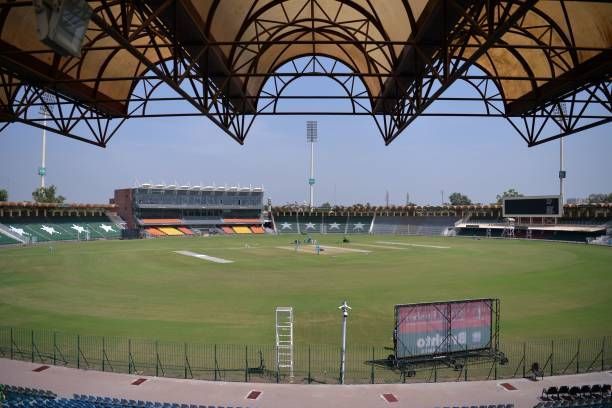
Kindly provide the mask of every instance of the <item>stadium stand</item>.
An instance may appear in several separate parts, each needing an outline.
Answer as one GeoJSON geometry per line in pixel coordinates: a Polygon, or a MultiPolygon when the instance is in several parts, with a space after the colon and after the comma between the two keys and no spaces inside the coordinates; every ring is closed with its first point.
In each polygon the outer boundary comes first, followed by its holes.
{"type": "MultiPolygon", "coordinates": [[[[338,206],[325,209],[310,209],[295,205],[289,205],[272,208],[275,230],[279,233],[307,233],[311,232],[332,233],[347,233],[369,232],[375,234],[439,235],[451,235],[486,236],[488,228],[492,237],[501,236],[506,224],[500,204],[480,205],[463,205],[419,206],[415,205],[382,207],[357,205],[348,207],[338,206]],[[369,231],[352,231],[356,222],[362,222],[372,226],[369,231]]],[[[612,236],[612,204],[564,204],[563,218],[523,217],[516,219],[516,224],[522,226],[521,230],[517,229],[515,237],[560,240],[584,242],[592,242],[599,238],[596,242],[608,245],[608,236],[612,236]]]]}
{"type": "Polygon", "coordinates": [[[252,233],[257,234],[264,234],[265,232],[264,228],[260,226],[251,226],[250,228],[252,232],[252,233]]]}
{"type": "Polygon", "coordinates": [[[455,226],[455,222],[459,220],[459,217],[439,216],[424,216],[420,217],[400,216],[377,216],[372,229],[372,234],[387,234],[410,235],[445,235],[455,226]]]}
{"type": "MultiPolygon", "coordinates": [[[[63,398],[50,391],[7,385],[2,387],[5,397],[5,401],[1,401],[0,404],[3,408],[46,407],[55,408],[162,408],[224,408],[220,406],[210,405],[191,405],[163,402],[156,402],[121,398],[94,396],[95,395],[74,394],[73,398],[63,398]]],[[[239,405],[234,408],[242,408],[239,405]]]]}
{"type": "Polygon", "coordinates": [[[372,222],[373,216],[340,216],[318,215],[314,216],[308,215],[300,215],[296,214],[291,216],[279,215],[275,217],[276,226],[278,233],[334,233],[351,234],[368,233],[372,222]]]}
{"type": "Polygon", "coordinates": [[[191,236],[194,235],[194,232],[190,229],[186,227],[178,227],[177,229],[183,233],[185,235],[191,236]]]}
{"type": "Polygon", "coordinates": [[[543,400],[532,408],[559,408],[563,407],[584,408],[607,408],[612,407],[611,384],[595,384],[593,385],[571,385],[553,386],[543,389],[540,399],[543,400]]]}
{"type": "MultiPolygon", "coordinates": [[[[185,235],[193,235],[183,231],[178,227],[186,227],[201,234],[213,234],[217,231],[228,234],[233,234],[232,226],[244,226],[240,233],[252,233],[249,227],[254,226],[260,226],[264,225],[263,208],[263,198],[264,192],[262,187],[218,186],[189,186],[143,184],[137,187],[115,190],[112,202],[116,204],[117,212],[126,222],[128,228],[141,231],[148,227],[171,227],[185,235]]],[[[179,234],[175,232],[169,233],[174,236],[179,234]]]]}
{"type": "Polygon", "coordinates": [[[111,223],[107,217],[74,217],[67,216],[63,217],[22,217],[0,218],[0,223],[12,233],[26,241],[34,242],[53,241],[97,239],[116,239],[120,238],[121,232],[121,226],[111,223]]]}
{"type": "Polygon", "coordinates": [[[245,226],[234,226],[232,227],[231,227],[236,234],[251,234],[252,232],[249,227],[245,226]]]}
{"type": "Polygon", "coordinates": [[[0,245],[20,244],[22,242],[13,238],[3,234],[4,233],[0,232],[0,245]]]}
{"type": "Polygon", "coordinates": [[[166,234],[159,230],[159,229],[151,227],[147,228],[145,228],[145,232],[149,234],[154,237],[157,237],[166,236],[166,234]]]}
{"type": "Polygon", "coordinates": [[[169,236],[182,236],[184,235],[181,231],[176,228],[170,227],[159,227],[158,230],[169,236]]]}

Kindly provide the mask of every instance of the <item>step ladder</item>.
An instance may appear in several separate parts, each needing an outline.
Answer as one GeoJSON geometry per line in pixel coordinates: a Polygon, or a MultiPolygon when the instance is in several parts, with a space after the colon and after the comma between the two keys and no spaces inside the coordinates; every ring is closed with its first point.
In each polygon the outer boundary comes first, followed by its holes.
{"type": "Polygon", "coordinates": [[[293,307],[277,307],[275,312],[276,318],[276,363],[279,370],[284,369],[289,369],[291,379],[294,375],[293,368],[293,307]]]}

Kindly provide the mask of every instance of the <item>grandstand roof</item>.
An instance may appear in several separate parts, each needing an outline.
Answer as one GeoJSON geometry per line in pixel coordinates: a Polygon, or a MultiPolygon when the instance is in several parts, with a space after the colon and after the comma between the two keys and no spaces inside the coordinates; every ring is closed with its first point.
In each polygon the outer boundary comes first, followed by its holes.
{"type": "Polygon", "coordinates": [[[183,186],[172,185],[144,183],[135,188],[147,189],[168,190],[176,191],[174,190],[206,191],[215,191],[252,192],[263,192],[264,190],[263,186],[259,187],[250,185],[250,186],[230,186],[226,185],[224,186],[217,186],[213,185],[211,186],[191,186],[187,185],[183,186]]]}
{"type": "MultiPolygon", "coordinates": [[[[31,1],[0,1],[0,121],[21,121],[104,147],[126,117],[205,115],[242,144],[255,116],[281,113],[276,107],[287,84],[304,74],[334,78],[345,90],[354,114],[373,115],[386,144],[395,139],[417,116],[431,114],[427,109],[452,84],[460,79],[474,87],[476,96],[457,99],[482,101],[484,115],[552,122],[540,126],[555,126],[550,136],[537,127],[512,124],[530,146],[610,121],[610,77],[612,73],[612,3],[595,1],[535,0],[492,1],[416,0],[197,0],[160,0],[124,2],[88,1],[94,10],[80,58],[59,56],[37,39],[35,15],[31,1]],[[172,88],[189,109],[178,113],[166,108],[150,110],[151,101],[161,102],[156,93],[161,84],[172,88]],[[28,110],[52,105],[50,125],[28,110]],[[86,121],[101,121],[111,126],[87,126],[78,134],[76,124],[86,121]],[[321,61],[323,55],[351,70],[341,72],[321,61]],[[294,60],[312,56],[307,65],[297,67],[294,60]],[[355,78],[363,83],[364,91],[356,91],[355,78]],[[50,102],[42,99],[43,91],[53,95],[50,102]],[[272,81],[274,86],[265,89],[265,81],[272,81]]],[[[470,115],[466,111],[434,114],[470,115]]]]}

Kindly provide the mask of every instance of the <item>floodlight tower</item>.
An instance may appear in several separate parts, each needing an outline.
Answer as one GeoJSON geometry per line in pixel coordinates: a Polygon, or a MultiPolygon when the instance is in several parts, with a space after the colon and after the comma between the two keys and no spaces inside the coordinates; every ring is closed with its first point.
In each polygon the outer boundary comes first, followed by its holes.
{"type": "Polygon", "coordinates": [[[47,93],[43,93],[41,100],[40,112],[43,116],[44,121],[43,121],[42,148],[41,165],[38,170],[38,174],[41,178],[41,182],[40,187],[43,188],[45,187],[46,163],[46,133],[47,119],[51,114],[51,109],[50,105],[52,101],[52,96],[47,93]]]}
{"type": "Polygon", "coordinates": [[[314,143],[318,141],[317,129],[318,121],[307,121],[307,142],[310,143],[311,150],[310,161],[310,175],[309,179],[310,193],[310,198],[309,202],[310,208],[314,208],[314,186],[315,182],[314,173],[314,143]]]}

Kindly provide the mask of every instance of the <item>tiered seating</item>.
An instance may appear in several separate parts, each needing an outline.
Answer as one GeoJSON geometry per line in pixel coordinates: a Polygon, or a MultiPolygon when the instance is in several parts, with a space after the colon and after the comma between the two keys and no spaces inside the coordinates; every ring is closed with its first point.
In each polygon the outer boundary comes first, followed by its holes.
{"type": "Polygon", "coordinates": [[[612,398],[608,397],[603,398],[599,398],[579,400],[569,401],[553,401],[541,402],[534,406],[534,408],[608,408],[612,407],[612,398]]]}
{"type": "Polygon", "coordinates": [[[251,230],[249,227],[245,226],[233,226],[232,228],[236,234],[251,234],[251,230]]]}
{"type": "Polygon", "coordinates": [[[45,218],[37,217],[8,218],[0,219],[0,222],[15,235],[22,237],[26,240],[30,239],[37,242],[87,239],[88,234],[90,239],[115,239],[120,238],[121,231],[121,227],[113,223],[106,217],[53,217],[45,218]]]}
{"type": "Polygon", "coordinates": [[[256,234],[264,234],[265,232],[264,228],[260,226],[251,226],[250,228],[253,233],[256,234]]]}
{"type": "Polygon", "coordinates": [[[537,408],[549,408],[565,406],[578,407],[604,406],[608,407],[612,405],[611,384],[596,384],[594,385],[572,386],[561,386],[559,387],[553,386],[543,389],[541,399],[547,402],[542,402],[536,405],[537,408]],[[608,405],[599,405],[607,402],[608,405]],[[590,405],[592,403],[597,405],[590,405]]]}
{"type": "Polygon", "coordinates": [[[221,226],[222,231],[226,234],[234,234],[234,230],[230,227],[223,226],[222,228],[221,226]]]}
{"type": "MultiPolygon", "coordinates": [[[[348,216],[346,223],[346,233],[351,234],[369,233],[369,232],[373,217],[369,216],[348,216]]],[[[325,222],[329,225],[327,231],[330,232],[331,229],[329,227],[331,224],[327,218],[325,222]]]]}
{"type": "Polygon", "coordinates": [[[194,235],[193,231],[190,229],[186,227],[178,227],[177,229],[183,233],[185,235],[194,235]]]}
{"type": "Polygon", "coordinates": [[[0,234],[0,245],[16,244],[20,243],[20,242],[16,240],[1,233],[0,234]]]}
{"type": "Polygon", "coordinates": [[[183,236],[184,234],[182,232],[175,228],[171,227],[159,227],[158,230],[169,236],[183,236]]]}
{"type": "Polygon", "coordinates": [[[290,233],[294,234],[299,232],[298,229],[298,223],[297,218],[294,214],[293,216],[276,216],[275,219],[277,231],[280,233],[290,233]]]}
{"type": "MultiPolygon", "coordinates": [[[[40,390],[21,387],[5,386],[3,387],[6,398],[1,404],[2,408],[33,407],[68,408],[134,408],[138,407],[147,408],[180,408],[184,407],[193,408],[222,408],[221,406],[207,405],[184,404],[155,402],[120,398],[75,394],[73,398],[58,398],[56,394],[50,391],[40,390]]],[[[237,406],[234,408],[241,408],[243,407],[237,406]]]]}
{"type": "Polygon", "coordinates": [[[158,229],[157,228],[149,227],[150,228],[145,228],[145,231],[152,236],[157,237],[166,236],[166,234],[158,229]]]}
{"type": "MultiPolygon", "coordinates": [[[[461,406],[460,408],[514,408],[514,404],[491,404],[483,405],[473,404],[468,406],[466,405],[461,406]]],[[[451,408],[459,408],[459,406],[455,405],[451,408]]],[[[450,408],[452,407],[446,406],[442,408],[450,408]]]]}
{"type": "Polygon", "coordinates": [[[373,218],[369,216],[332,216],[322,215],[324,216],[293,215],[291,216],[278,216],[275,218],[277,230],[280,233],[332,233],[351,234],[368,233],[373,218]]]}
{"type": "Polygon", "coordinates": [[[455,223],[459,217],[437,217],[429,216],[417,217],[381,216],[376,218],[372,232],[375,234],[389,234],[412,235],[442,235],[447,228],[453,228],[455,223]]]}

